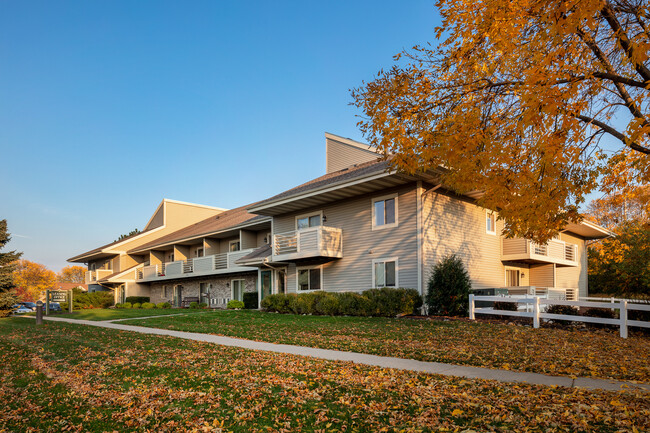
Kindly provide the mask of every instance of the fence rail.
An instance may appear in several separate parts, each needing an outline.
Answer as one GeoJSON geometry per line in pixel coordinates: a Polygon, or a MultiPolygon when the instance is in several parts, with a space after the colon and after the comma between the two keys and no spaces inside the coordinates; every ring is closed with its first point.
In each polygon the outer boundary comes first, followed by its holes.
{"type": "Polygon", "coordinates": [[[650,304],[642,303],[635,303],[624,300],[616,302],[602,302],[544,299],[537,296],[525,298],[516,298],[500,296],[476,296],[470,293],[469,300],[469,318],[475,321],[475,314],[481,314],[532,318],[534,328],[539,328],[541,319],[554,320],[577,321],[581,322],[614,325],[619,325],[621,338],[628,338],[628,326],[650,328],[650,321],[628,320],[628,314],[629,310],[650,312],[650,304]],[[620,311],[618,319],[592,317],[546,313],[544,307],[549,305],[562,305],[566,306],[611,309],[616,309],[620,311]],[[491,307],[476,308],[475,301],[481,301],[522,304],[533,307],[531,312],[528,307],[525,311],[498,310],[491,307]]]}

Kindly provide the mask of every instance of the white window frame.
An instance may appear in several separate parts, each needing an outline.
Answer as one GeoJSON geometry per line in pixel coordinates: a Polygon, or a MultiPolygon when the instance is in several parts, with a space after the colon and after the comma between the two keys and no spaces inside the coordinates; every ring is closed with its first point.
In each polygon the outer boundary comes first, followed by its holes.
{"type": "Polygon", "coordinates": [[[398,201],[398,193],[391,194],[373,198],[371,200],[372,230],[377,230],[395,227],[398,227],[399,218],[398,217],[398,210],[399,206],[398,201]],[[377,225],[376,223],[375,208],[375,204],[376,202],[388,200],[389,199],[394,199],[395,203],[395,222],[393,223],[377,225]]]}
{"type": "Polygon", "coordinates": [[[242,298],[241,300],[243,301],[243,296],[246,285],[246,280],[244,279],[239,278],[237,279],[232,279],[230,283],[231,291],[231,298],[229,298],[233,300],[237,298],[234,297],[234,282],[239,281],[241,282],[240,285],[241,294],[242,298]]]}
{"type": "Polygon", "coordinates": [[[202,247],[197,247],[194,252],[194,256],[195,258],[199,258],[204,256],[204,248],[202,247]]]}
{"type": "Polygon", "coordinates": [[[170,253],[165,253],[165,259],[169,258],[170,259],[166,262],[169,263],[174,262],[174,253],[173,251],[170,253]]]}
{"type": "MultiPolygon", "coordinates": [[[[371,268],[372,280],[372,288],[379,288],[376,284],[375,271],[375,264],[380,263],[391,262],[395,262],[395,284],[394,288],[399,288],[399,261],[398,257],[390,257],[384,258],[373,259],[371,268]]],[[[381,286],[384,287],[392,287],[390,286],[381,286]]]]}
{"type": "Polygon", "coordinates": [[[233,240],[229,241],[228,253],[229,252],[234,252],[241,251],[241,240],[237,239],[239,240],[233,240]],[[238,249],[234,251],[232,249],[232,245],[235,243],[239,243],[238,249]]]}
{"type": "Polygon", "coordinates": [[[486,233],[489,234],[496,235],[496,212],[492,211],[486,209],[485,218],[485,225],[486,233]],[[488,220],[491,219],[492,221],[492,230],[488,230],[488,220]]]}
{"type": "Polygon", "coordinates": [[[296,278],[295,276],[296,284],[296,293],[304,293],[311,292],[320,291],[324,290],[323,281],[323,268],[322,264],[317,266],[304,266],[296,268],[296,278]],[[320,289],[316,289],[302,290],[299,289],[299,274],[301,270],[310,270],[313,269],[320,269],[320,289]]]}
{"type": "Polygon", "coordinates": [[[169,296],[168,290],[170,286],[168,285],[163,285],[162,288],[162,298],[165,299],[170,299],[169,296]]]}
{"type": "MultiPolygon", "coordinates": [[[[323,210],[320,210],[320,211],[303,214],[295,216],[294,226],[296,231],[298,230],[298,220],[300,219],[307,218],[318,215],[320,218],[320,225],[317,227],[323,226],[323,210]]],[[[315,227],[309,227],[306,229],[302,229],[304,230],[311,229],[315,227]]]]}

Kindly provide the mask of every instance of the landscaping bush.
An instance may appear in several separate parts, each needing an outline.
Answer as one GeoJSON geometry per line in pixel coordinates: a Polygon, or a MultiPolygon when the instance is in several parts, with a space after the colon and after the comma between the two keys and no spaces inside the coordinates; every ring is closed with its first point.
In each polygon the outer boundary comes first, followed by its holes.
{"type": "Polygon", "coordinates": [[[372,316],[394,317],[400,314],[413,314],[422,304],[422,299],[415,289],[400,289],[383,288],[367,290],[362,294],[342,292],[331,292],[319,291],[297,294],[281,294],[271,295],[264,298],[261,305],[263,309],[274,312],[299,314],[372,316]]]}
{"type": "Polygon", "coordinates": [[[209,305],[205,302],[201,302],[200,304],[199,302],[199,308],[207,308],[208,306],[209,305]]]}
{"type": "Polygon", "coordinates": [[[116,309],[121,309],[123,308],[123,304],[121,303],[116,303],[115,306],[116,309]]]}
{"type": "Polygon", "coordinates": [[[422,305],[422,299],[418,292],[414,289],[396,288],[397,289],[387,288],[381,288],[379,289],[372,289],[362,292],[362,296],[366,297],[369,301],[369,310],[368,315],[373,316],[390,317],[394,317],[401,314],[406,315],[416,313],[422,305]]]}
{"type": "Polygon", "coordinates": [[[247,292],[243,294],[243,301],[245,305],[244,309],[258,309],[258,293],[256,292],[247,292]]]}
{"type": "Polygon", "coordinates": [[[156,308],[156,305],[152,303],[148,302],[144,302],[146,303],[142,303],[141,306],[142,309],[152,309],[156,308]]]}
{"type": "Polygon", "coordinates": [[[471,289],[471,283],[467,272],[461,259],[454,255],[451,255],[444,258],[437,264],[433,268],[428,283],[428,289],[426,297],[426,301],[430,314],[457,316],[463,316],[467,314],[469,301],[469,293],[471,289]]]}
{"type": "Polygon", "coordinates": [[[157,304],[156,303],[156,307],[160,309],[167,309],[171,308],[171,304],[168,302],[161,302],[157,304]]]}
{"type": "Polygon", "coordinates": [[[518,311],[518,306],[516,303],[506,302],[502,302],[496,301],[498,302],[494,302],[493,308],[494,310],[513,311],[518,311]]]}
{"type": "Polygon", "coordinates": [[[197,302],[191,302],[189,306],[190,309],[198,309],[199,305],[199,303],[197,302]]]}
{"type": "Polygon", "coordinates": [[[132,304],[130,302],[126,302],[122,304],[122,308],[126,309],[130,309],[132,308],[132,304]]]}
{"type": "Polygon", "coordinates": [[[101,291],[89,293],[79,289],[75,288],[73,290],[73,309],[77,310],[80,309],[103,308],[107,308],[113,305],[114,301],[114,294],[109,291],[101,291]]]}
{"type": "Polygon", "coordinates": [[[553,304],[548,307],[545,312],[550,314],[567,315],[580,315],[579,311],[576,307],[564,305],[559,305],[553,304]]]}
{"type": "MultiPolygon", "coordinates": [[[[616,313],[612,309],[600,308],[590,308],[584,311],[582,315],[588,317],[592,317],[612,319],[616,319],[616,313]]],[[[594,323],[585,323],[589,327],[605,328],[615,326],[615,325],[602,324],[594,323]]]]}
{"type": "Polygon", "coordinates": [[[133,303],[132,306],[133,309],[137,309],[141,308],[141,303],[135,302],[137,303],[133,303]]]}
{"type": "Polygon", "coordinates": [[[141,304],[150,302],[150,297],[146,296],[130,296],[126,297],[125,302],[129,302],[133,304],[137,303],[141,304]]]}
{"type": "Polygon", "coordinates": [[[244,304],[242,301],[236,300],[230,300],[227,305],[227,309],[240,309],[244,308],[244,304]]]}

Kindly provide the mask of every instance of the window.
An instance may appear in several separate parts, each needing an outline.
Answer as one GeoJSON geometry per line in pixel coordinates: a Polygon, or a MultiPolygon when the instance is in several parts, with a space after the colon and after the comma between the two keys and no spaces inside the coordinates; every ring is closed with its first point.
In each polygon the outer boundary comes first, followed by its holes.
{"type": "Polygon", "coordinates": [[[96,263],[91,263],[89,266],[89,270],[91,271],[95,271],[96,269],[96,263]]]}
{"type": "Polygon", "coordinates": [[[229,251],[231,252],[240,251],[240,241],[238,240],[234,241],[230,241],[229,244],[229,251]]]}
{"type": "Polygon", "coordinates": [[[174,260],[174,252],[170,252],[166,254],[167,260],[165,261],[169,262],[173,262],[174,260]]]}
{"type": "Polygon", "coordinates": [[[170,297],[169,288],[170,287],[166,285],[164,286],[163,287],[163,298],[165,299],[169,299],[170,297]]]}
{"type": "Polygon", "coordinates": [[[321,267],[315,268],[308,268],[298,269],[297,288],[298,291],[305,291],[322,290],[322,276],[321,267]]]}
{"type": "Polygon", "coordinates": [[[232,280],[231,285],[231,289],[232,299],[234,300],[243,301],[243,295],[245,287],[245,280],[240,279],[238,280],[232,280]]]}
{"type": "Polygon", "coordinates": [[[204,249],[200,247],[195,250],[195,257],[203,257],[204,250],[202,250],[204,249]]]}
{"type": "Polygon", "coordinates": [[[321,213],[309,215],[305,215],[296,217],[296,229],[299,230],[306,229],[312,227],[316,227],[321,225],[321,213]]]}
{"type": "Polygon", "coordinates": [[[496,218],[494,212],[487,210],[486,211],[486,232],[490,234],[496,234],[496,218]]]}
{"type": "Polygon", "coordinates": [[[397,287],[398,283],[397,270],[397,258],[393,258],[389,259],[383,259],[373,260],[373,287],[397,287]]]}
{"type": "Polygon", "coordinates": [[[372,200],[372,224],[373,228],[384,228],[397,226],[397,194],[378,198],[372,200]]]}

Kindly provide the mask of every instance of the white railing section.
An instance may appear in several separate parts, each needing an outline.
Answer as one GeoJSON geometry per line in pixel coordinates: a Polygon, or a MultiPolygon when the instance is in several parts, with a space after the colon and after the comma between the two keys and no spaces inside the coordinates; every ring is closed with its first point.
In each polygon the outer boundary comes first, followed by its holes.
{"type": "Polygon", "coordinates": [[[137,279],[145,280],[166,277],[172,277],[177,276],[182,277],[196,275],[207,274],[215,271],[226,270],[245,270],[249,269],[235,263],[239,259],[253,251],[255,249],[247,249],[245,250],[218,254],[161,264],[145,266],[137,271],[137,279]]]}
{"type": "Polygon", "coordinates": [[[95,281],[101,280],[103,278],[115,272],[113,270],[99,269],[97,270],[92,271],[90,270],[85,272],[85,282],[86,284],[91,283],[95,281]]]}
{"type": "Polygon", "coordinates": [[[628,338],[628,326],[650,328],[650,321],[628,320],[628,314],[630,310],[650,312],[650,304],[634,303],[623,300],[619,302],[613,302],[569,301],[565,300],[545,299],[537,296],[525,298],[519,298],[499,296],[477,296],[469,294],[469,319],[475,320],[475,314],[481,314],[532,318],[534,328],[540,328],[540,319],[554,320],[577,321],[581,322],[614,325],[619,326],[621,338],[628,338]],[[619,309],[619,318],[615,319],[572,315],[551,314],[544,312],[547,305],[563,305],[577,307],[612,309],[619,309]],[[526,305],[526,311],[520,311],[498,310],[491,307],[476,308],[475,301],[482,301],[512,303],[526,305]]]}
{"type": "Polygon", "coordinates": [[[539,256],[575,262],[578,260],[577,253],[577,244],[570,244],[555,239],[550,241],[546,244],[537,244],[531,241],[521,238],[504,238],[502,241],[502,255],[506,256],[519,255],[528,255],[532,258],[539,256]]]}
{"type": "Polygon", "coordinates": [[[523,296],[522,295],[540,296],[547,299],[568,300],[575,301],[579,300],[579,292],[578,288],[562,288],[550,287],[528,286],[511,286],[506,288],[509,295],[523,296]]]}
{"type": "Polygon", "coordinates": [[[300,253],[307,255],[321,255],[336,256],[341,254],[342,250],[342,230],[334,227],[319,226],[300,230],[276,234],[273,237],[273,255],[276,256],[287,254],[300,253]]]}

